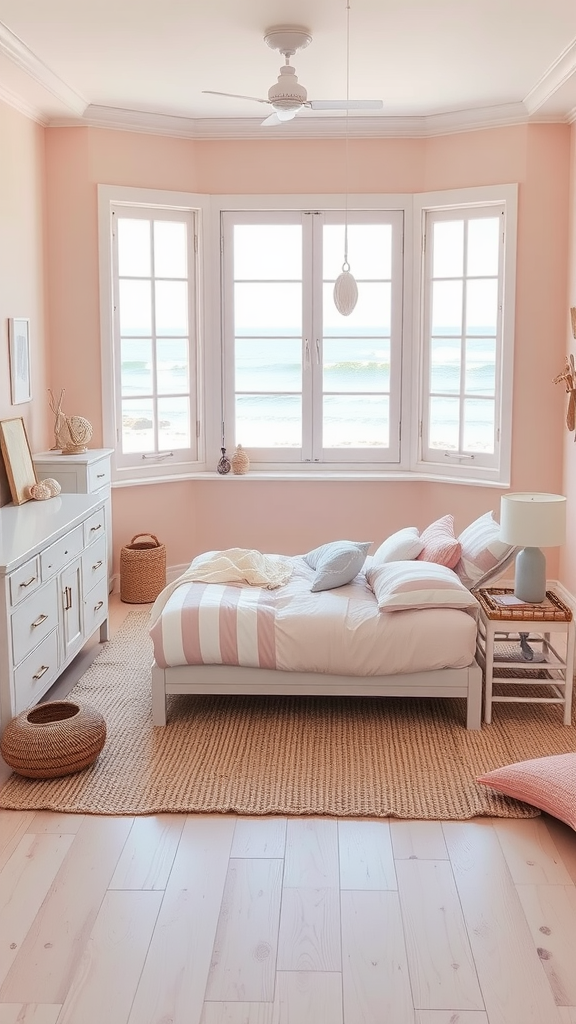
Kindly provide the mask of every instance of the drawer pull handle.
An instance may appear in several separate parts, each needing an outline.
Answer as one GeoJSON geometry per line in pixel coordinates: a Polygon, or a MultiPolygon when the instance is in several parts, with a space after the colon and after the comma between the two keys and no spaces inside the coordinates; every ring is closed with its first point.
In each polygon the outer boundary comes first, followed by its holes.
{"type": "Polygon", "coordinates": [[[94,612],[97,612],[102,607],[104,602],[103,601],[99,601],[95,606],[94,608],[94,612]]]}
{"type": "Polygon", "coordinates": [[[63,593],[64,601],[64,611],[69,610],[72,606],[72,587],[66,586],[63,593]]]}
{"type": "Polygon", "coordinates": [[[102,567],[103,562],[104,561],[100,560],[98,562],[92,565],[92,570],[94,571],[100,567],[101,565],[102,567]]]}
{"type": "Polygon", "coordinates": [[[106,474],[104,473],[99,473],[101,474],[97,474],[97,479],[104,478],[106,474]]]}
{"type": "Polygon", "coordinates": [[[45,673],[49,668],[49,666],[42,665],[39,669],[32,677],[35,680],[39,680],[45,673]]]}
{"type": "Polygon", "coordinates": [[[102,524],[98,524],[97,526],[93,526],[90,528],[90,532],[95,532],[102,528],[102,524]]]}
{"type": "Polygon", "coordinates": [[[24,582],[20,583],[19,587],[26,588],[32,584],[37,578],[36,576],[32,576],[30,579],[24,582]]]}
{"type": "Polygon", "coordinates": [[[35,620],[31,625],[33,629],[39,626],[45,621],[49,618],[47,614],[41,614],[38,618],[39,619],[35,620]]]}

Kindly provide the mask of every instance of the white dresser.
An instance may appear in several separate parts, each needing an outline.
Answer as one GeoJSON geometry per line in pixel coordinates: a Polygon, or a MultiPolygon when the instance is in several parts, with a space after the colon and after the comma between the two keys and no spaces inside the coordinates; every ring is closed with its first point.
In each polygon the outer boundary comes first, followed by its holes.
{"type": "Polygon", "coordinates": [[[89,449],[86,453],[75,455],[62,455],[57,449],[32,455],[36,475],[39,481],[48,478],[54,478],[60,483],[63,492],[93,494],[101,497],[104,503],[108,541],[108,568],[109,590],[112,586],[113,562],[111,495],[111,461],[112,449],[89,449]]]}
{"type": "Polygon", "coordinates": [[[10,505],[0,508],[0,728],[21,711],[37,702],[94,632],[100,628],[100,640],[108,639],[108,596],[106,523],[103,497],[93,494],[63,494],[44,501],[29,501],[19,506],[10,505]]]}

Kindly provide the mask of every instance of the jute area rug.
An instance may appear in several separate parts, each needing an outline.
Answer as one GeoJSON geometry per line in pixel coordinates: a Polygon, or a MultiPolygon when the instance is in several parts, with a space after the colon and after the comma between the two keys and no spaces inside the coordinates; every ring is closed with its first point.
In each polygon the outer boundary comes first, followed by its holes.
{"type": "Polygon", "coordinates": [[[560,707],[510,704],[496,706],[493,723],[478,732],[466,731],[463,699],[209,696],[175,696],[170,698],[166,728],[152,727],[149,679],[152,647],[148,634],[148,611],[131,611],[120,631],[108,642],[68,696],[93,705],[103,713],[107,723],[107,742],[95,765],[63,779],[36,781],[12,775],[0,792],[0,807],[108,814],[148,814],[162,812],[232,812],[249,815],[279,814],[394,817],[416,819],[466,819],[476,815],[528,818],[540,813],[528,805],[500,796],[474,782],[478,774],[516,760],[576,750],[576,726],[562,726],[560,707]]]}

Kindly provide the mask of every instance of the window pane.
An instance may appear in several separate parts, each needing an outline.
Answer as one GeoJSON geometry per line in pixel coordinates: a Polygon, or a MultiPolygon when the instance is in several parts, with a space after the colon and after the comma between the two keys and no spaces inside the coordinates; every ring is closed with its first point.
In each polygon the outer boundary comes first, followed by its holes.
{"type": "Polygon", "coordinates": [[[292,395],[237,395],[236,400],[236,439],[245,447],[300,447],[302,443],[302,430],[301,426],[302,406],[301,397],[292,395]]]}
{"type": "Polygon", "coordinates": [[[300,225],[236,225],[234,229],[234,276],[236,280],[300,280],[302,276],[302,229],[300,225]]]}
{"type": "Polygon", "coordinates": [[[238,284],[234,288],[234,320],[235,334],[247,336],[262,335],[302,335],[302,284],[280,284],[276,283],[238,284]]]}
{"type": "Polygon", "coordinates": [[[323,405],[323,447],[328,448],[346,448],[389,447],[389,400],[386,396],[379,397],[324,396],[323,405]]]}
{"type": "Polygon", "coordinates": [[[429,444],[431,448],[453,450],[459,450],[459,408],[460,404],[458,399],[432,397],[430,401],[429,444]]]}
{"type": "Polygon", "coordinates": [[[496,341],[468,339],[466,341],[466,350],[465,363],[466,367],[465,378],[465,391],[469,394],[477,394],[495,396],[496,376],[496,341]]]}
{"type": "Polygon", "coordinates": [[[388,341],[367,342],[363,340],[325,340],[323,350],[323,392],[388,392],[390,387],[390,346],[388,341]]]}
{"type": "Polygon", "coordinates": [[[275,339],[237,339],[235,346],[235,381],[236,391],[274,391],[278,392],[300,390],[302,386],[302,344],[300,338],[295,340],[275,339]]]}
{"type": "Polygon", "coordinates": [[[151,340],[142,339],[133,340],[122,338],[121,343],[121,392],[123,397],[128,397],[132,395],[151,394],[153,389],[151,364],[152,358],[151,340]]]}
{"type": "Polygon", "coordinates": [[[187,282],[179,282],[157,281],[155,285],[156,315],[156,334],[161,335],[188,335],[188,289],[187,282]]]}
{"type": "MultiPolygon", "coordinates": [[[[352,273],[357,280],[387,280],[391,279],[392,253],[392,228],[390,224],[348,224],[348,259],[352,273]]],[[[325,225],[323,231],[323,279],[333,283],[342,271],[342,265],[344,261],[344,224],[339,225],[325,225]]]]}
{"type": "Polygon", "coordinates": [[[124,453],[150,452],[154,450],[153,412],[153,404],[152,399],[140,399],[136,400],[122,400],[122,449],[124,453]]]}
{"type": "Polygon", "coordinates": [[[433,265],[432,276],[436,278],[445,277],[460,277],[463,273],[463,257],[464,223],[461,219],[456,221],[439,221],[434,224],[433,233],[433,265]]]}
{"type": "Polygon", "coordinates": [[[160,451],[175,450],[190,447],[190,407],[188,398],[164,398],[158,400],[158,443],[160,451]]]}
{"type": "Polygon", "coordinates": [[[187,394],[189,389],[188,345],[186,340],[176,341],[159,340],[156,347],[157,355],[157,389],[159,394],[187,394]]]}
{"type": "Polygon", "coordinates": [[[150,281],[120,280],[119,285],[119,304],[120,332],[122,336],[131,335],[151,335],[151,288],[150,281]]]}
{"type": "Polygon", "coordinates": [[[149,220],[140,220],[119,218],[117,223],[118,237],[118,270],[119,276],[143,277],[149,277],[151,272],[150,263],[150,234],[151,224],[149,220]]]}
{"type": "Polygon", "coordinates": [[[498,285],[496,280],[473,280],[467,282],[466,295],[466,330],[468,334],[480,334],[495,335],[497,326],[498,306],[498,285]]]}
{"type": "Polygon", "coordinates": [[[187,274],[187,229],[185,223],[169,221],[154,221],[154,259],[155,277],[185,278],[187,274]]]}
{"type": "Polygon", "coordinates": [[[463,446],[465,451],[490,453],[494,453],[494,427],[495,403],[490,400],[484,400],[465,399],[464,404],[464,417],[463,446]]]}
{"type": "Polygon", "coordinates": [[[430,366],[430,388],[431,392],[454,393],[460,393],[461,381],[461,346],[460,341],[453,341],[445,339],[439,340],[432,339],[431,343],[430,366]]]}
{"type": "Polygon", "coordinates": [[[462,281],[434,281],[432,285],[432,334],[440,335],[462,334],[462,281]]]}
{"type": "Polygon", "coordinates": [[[360,282],[358,286],[358,301],[356,307],[349,316],[344,316],[339,313],[334,304],[332,283],[325,283],[323,287],[323,300],[324,330],[325,336],[343,335],[371,336],[390,336],[391,312],[391,285],[387,283],[372,284],[360,282]]]}
{"type": "Polygon", "coordinates": [[[500,220],[497,216],[493,218],[470,219],[468,229],[468,248],[467,271],[468,276],[497,275],[499,267],[500,220]]]}

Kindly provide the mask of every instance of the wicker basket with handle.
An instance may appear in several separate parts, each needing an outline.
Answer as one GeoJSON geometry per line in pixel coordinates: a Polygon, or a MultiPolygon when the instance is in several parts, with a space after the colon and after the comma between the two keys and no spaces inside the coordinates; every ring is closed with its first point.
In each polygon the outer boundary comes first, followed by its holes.
{"type": "Polygon", "coordinates": [[[134,536],[128,545],[122,546],[120,558],[120,597],[123,602],[140,604],[153,602],[166,584],[166,548],[154,534],[142,533],[134,536]]]}

